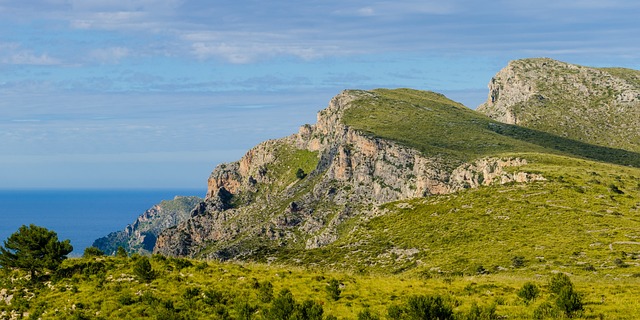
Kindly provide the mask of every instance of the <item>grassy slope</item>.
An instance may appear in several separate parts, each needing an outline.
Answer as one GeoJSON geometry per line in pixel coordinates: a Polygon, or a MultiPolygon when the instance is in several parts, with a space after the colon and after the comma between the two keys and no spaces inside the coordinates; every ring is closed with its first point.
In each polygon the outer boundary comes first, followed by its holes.
{"type": "MultiPolygon", "coordinates": [[[[272,303],[260,301],[256,284],[271,282],[275,296],[282,289],[290,289],[297,302],[311,300],[323,306],[324,315],[333,315],[341,319],[356,319],[358,313],[367,308],[384,317],[390,305],[403,305],[410,295],[442,295],[454,308],[454,313],[461,315],[467,313],[474,302],[482,307],[495,304],[497,314],[512,319],[529,319],[539,304],[553,300],[546,287],[549,276],[526,277],[511,275],[488,275],[469,277],[422,278],[411,276],[389,276],[361,275],[275,266],[205,262],[155,257],[150,261],[158,277],[149,283],[140,282],[133,271],[135,259],[99,258],[102,268],[89,268],[54,280],[36,288],[31,287],[23,280],[13,280],[23,275],[15,271],[0,278],[0,287],[15,295],[9,306],[0,301],[0,312],[18,311],[31,313],[46,311],[42,319],[223,319],[215,315],[225,309],[233,319],[238,318],[241,306],[247,304],[254,308],[253,319],[261,319],[272,303]],[[541,296],[528,306],[515,294],[525,281],[532,281],[542,289],[541,296]],[[330,279],[341,281],[342,293],[337,301],[330,299],[325,289],[330,279]]],[[[585,311],[580,318],[595,318],[605,313],[608,319],[633,319],[640,311],[635,299],[640,292],[640,278],[628,278],[623,281],[613,277],[606,280],[588,275],[572,276],[576,289],[584,295],[585,311]]],[[[63,266],[72,270],[74,265],[97,262],[92,259],[70,259],[63,266]]]]}
{"type": "Polygon", "coordinates": [[[640,71],[621,68],[585,68],[582,73],[567,64],[549,59],[526,59],[517,61],[514,66],[520,75],[535,86],[542,95],[535,95],[528,100],[517,104],[512,107],[520,122],[527,127],[594,144],[640,152],[640,132],[637,124],[640,119],[640,105],[637,101],[632,105],[627,104],[625,112],[620,112],[622,108],[616,101],[621,90],[610,86],[608,76],[622,79],[637,89],[640,89],[640,71]],[[546,67],[540,66],[544,62],[546,67]],[[603,71],[609,74],[598,73],[603,71]]]}
{"type": "Polygon", "coordinates": [[[567,154],[602,161],[640,167],[640,154],[628,151],[592,145],[569,139],[544,132],[517,126],[502,124],[446,98],[436,93],[405,89],[390,90],[386,89],[373,90],[374,97],[361,99],[354,102],[355,106],[347,110],[344,117],[344,123],[367,134],[396,141],[421,151],[426,155],[440,157],[451,167],[482,157],[497,155],[502,153],[537,152],[559,154],[567,154]]]}

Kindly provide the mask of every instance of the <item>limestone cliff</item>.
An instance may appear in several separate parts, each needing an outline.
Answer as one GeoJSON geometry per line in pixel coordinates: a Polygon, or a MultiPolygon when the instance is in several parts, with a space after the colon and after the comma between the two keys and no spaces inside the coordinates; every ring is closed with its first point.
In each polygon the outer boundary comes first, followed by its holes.
{"type": "MultiPolygon", "coordinates": [[[[541,176],[505,169],[526,163],[524,159],[487,157],[461,164],[452,171],[450,161],[439,154],[428,154],[392,140],[380,138],[349,126],[344,119],[346,112],[364,102],[376,103],[382,99],[377,92],[349,90],[343,92],[332,99],[327,108],[319,112],[316,125],[302,125],[298,133],[282,139],[266,141],[249,150],[238,162],[219,165],[209,177],[207,198],[195,208],[190,219],[164,231],[159,237],[154,252],[172,256],[195,256],[219,259],[251,257],[270,250],[301,250],[321,247],[333,242],[343,233],[349,231],[347,226],[355,220],[366,219],[376,214],[376,206],[388,202],[437,194],[445,194],[472,187],[516,181],[525,182],[545,179],[541,176]]],[[[435,96],[447,109],[458,104],[439,95],[435,96]]]]}
{"type": "Polygon", "coordinates": [[[640,148],[640,71],[617,68],[593,68],[575,65],[544,58],[512,61],[492,78],[489,84],[489,95],[487,101],[476,110],[504,123],[515,124],[596,145],[638,152],[640,148]]]}
{"type": "Polygon", "coordinates": [[[106,236],[98,239],[94,241],[93,246],[110,255],[114,254],[120,245],[130,253],[150,254],[155,246],[157,237],[161,231],[174,226],[190,217],[190,212],[196,205],[202,201],[202,198],[193,196],[176,196],[174,199],[162,201],[147,210],[138,217],[134,223],[126,226],[124,230],[113,232],[106,236]]]}

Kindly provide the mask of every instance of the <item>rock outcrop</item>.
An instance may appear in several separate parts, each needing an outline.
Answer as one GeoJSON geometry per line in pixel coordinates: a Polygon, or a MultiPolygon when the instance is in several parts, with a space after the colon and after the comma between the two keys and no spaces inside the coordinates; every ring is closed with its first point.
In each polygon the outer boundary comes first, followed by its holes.
{"type": "Polygon", "coordinates": [[[575,65],[544,58],[512,61],[492,78],[489,84],[489,95],[487,101],[476,110],[500,122],[519,125],[595,145],[622,149],[636,152],[640,151],[640,71],[616,68],[593,68],[575,65]]]}
{"type": "Polygon", "coordinates": [[[525,182],[545,179],[539,175],[503,170],[507,167],[524,165],[525,159],[484,158],[461,166],[452,171],[446,161],[437,155],[426,155],[417,150],[390,140],[378,138],[356,130],[345,124],[344,113],[362,100],[376,101],[376,92],[350,90],[345,91],[333,98],[327,108],[319,112],[316,125],[302,125],[298,133],[282,139],[266,141],[251,149],[237,162],[219,165],[209,177],[207,198],[195,208],[190,219],[164,231],[158,238],[154,252],[171,256],[196,256],[221,260],[255,256],[264,251],[284,249],[309,249],[325,246],[336,240],[344,230],[344,223],[351,219],[367,219],[374,214],[372,208],[383,203],[438,194],[452,193],[467,188],[514,181],[525,182]]]}
{"type": "Polygon", "coordinates": [[[107,254],[111,255],[116,252],[117,248],[121,246],[130,253],[137,253],[145,255],[151,253],[156,243],[157,236],[164,230],[175,226],[179,223],[188,219],[193,208],[204,199],[194,196],[177,196],[172,200],[165,200],[147,210],[137,218],[134,223],[126,226],[124,230],[113,232],[106,236],[98,239],[94,241],[93,245],[107,254]]]}

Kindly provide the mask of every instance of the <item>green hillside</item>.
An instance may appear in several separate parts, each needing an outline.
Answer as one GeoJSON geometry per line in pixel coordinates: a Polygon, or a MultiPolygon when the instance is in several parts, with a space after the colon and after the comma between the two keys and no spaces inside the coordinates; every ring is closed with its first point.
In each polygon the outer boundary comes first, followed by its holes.
{"type": "Polygon", "coordinates": [[[621,68],[594,68],[576,65],[545,58],[513,60],[490,81],[490,98],[476,110],[497,120],[546,132],[591,144],[640,152],[640,71],[621,68]]]}
{"type": "MultiPolygon", "coordinates": [[[[410,303],[421,299],[438,298],[441,302],[438,306],[450,311],[450,317],[442,319],[532,319],[536,317],[550,319],[563,318],[564,314],[556,308],[557,295],[553,293],[550,284],[554,276],[548,272],[532,275],[492,275],[427,277],[411,275],[361,275],[349,273],[287,266],[207,262],[194,260],[167,258],[156,255],[149,259],[137,255],[130,258],[99,257],[95,258],[76,258],[65,261],[60,269],[45,283],[35,284],[29,282],[24,273],[0,269],[0,317],[4,319],[175,319],[262,319],[266,320],[289,319],[329,320],[336,319],[426,319],[415,315],[421,310],[436,310],[425,304],[410,303]],[[537,288],[538,293],[533,300],[526,300],[518,294],[527,283],[537,288]],[[150,262],[152,276],[144,280],[136,269],[145,260],[150,262]],[[282,294],[287,289],[290,295],[282,294]]],[[[640,277],[621,278],[617,276],[605,277],[586,274],[570,276],[575,291],[580,294],[584,309],[570,314],[576,319],[635,319],[640,312],[636,299],[640,291],[640,277]]]]}
{"type": "Polygon", "coordinates": [[[548,180],[527,184],[511,184],[471,189],[458,193],[391,203],[381,206],[378,210],[384,213],[367,221],[352,222],[356,227],[337,242],[326,248],[303,252],[291,252],[281,258],[288,262],[299,260],[300,265],[332,265],[336,268],[362,272],[391,273],[407,272],[429,276],[456,275],[475,275],[479,273],[533,274],[560,271],[586,275],[627,277],[640,272],[640,241],[640,169],[557,156],[538,154],[517,154],[529,160],[530,164],[517,169],[542,174],[548,180]]]}
{"type": "Polygon", "coordinates": [[[451,167],[482,157],[498,155],[502,153],[533,152],[564,154],[607,162],[640,167],[640,154],[620,149],[598,146],[555,135],[551,133],[519,126],[500,123],[451,100],[437,93],[407,89],[378,89],[356,101],[355,106],[346,111],[344,119],[345,124],[355,129],[380,138],[396,141],[421,151],[425,155],[442,157],[451,167]]]}

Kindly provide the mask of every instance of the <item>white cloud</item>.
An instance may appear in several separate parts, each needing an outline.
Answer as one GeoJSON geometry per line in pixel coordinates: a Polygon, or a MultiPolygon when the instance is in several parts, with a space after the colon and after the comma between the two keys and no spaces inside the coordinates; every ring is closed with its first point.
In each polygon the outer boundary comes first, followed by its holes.
{"type": "Polygon", "coordinates": [[[364,7],[357,10],[357,14],[363,16],[371,16],[375,15],[375,10],[371,7],[364,7]]]}
{"type": "Polygon", "coordinates": [[[251,32],[197,32],[185,34],[182,39],[191,43],[191,52],[199,59],[220,58],[235,64],[243,64],[284,55],[293,56],[305,60],[309,60],[335,54],[339,51],[339,47],[335,45],[326,45],[316,42],[301,41],[294,30],[286,34],[251,32]]]}
{"type": "Polygon", "coordinates": [[[58,65],[62,64],[62,61],[56,58],[50,56],[46,53],[36,54],[29,50],[21,49],[20,45],[11,43],[6,44],[0,44],[0,63],[12,65],[58,65]]]}
{"type": "Polygon", "coordinates": [[[98,61],[102,63],[117,63],[122,59],[130,55],[130,49],[123,47],[110,47],[106,48],[101,48],[92,50],[89,55],[91,59],[98,61]]]}

